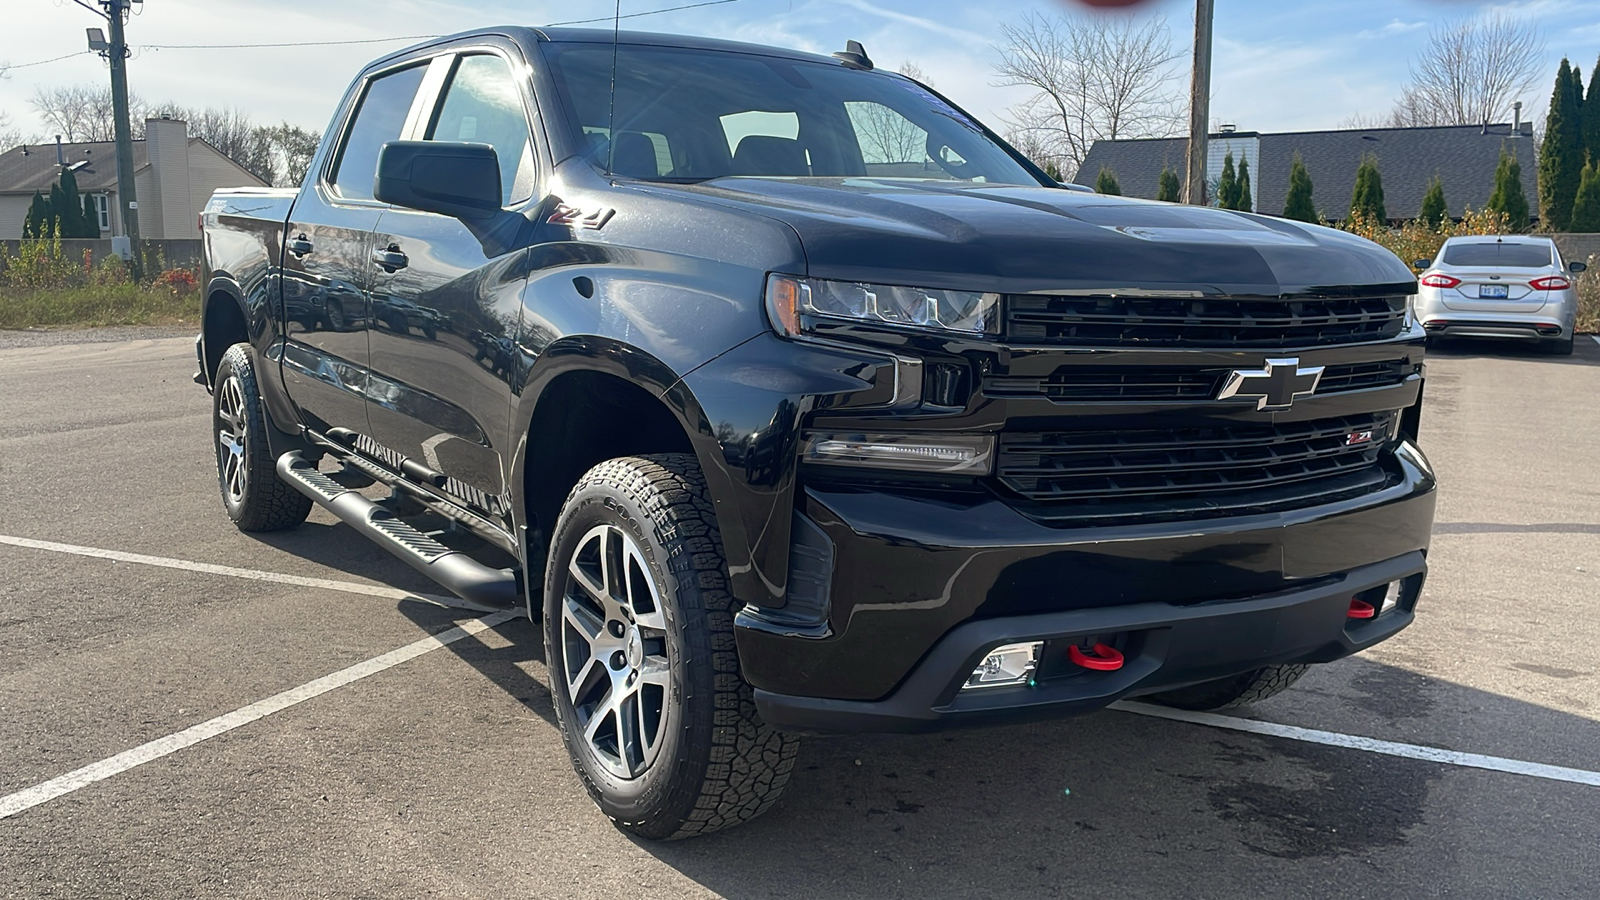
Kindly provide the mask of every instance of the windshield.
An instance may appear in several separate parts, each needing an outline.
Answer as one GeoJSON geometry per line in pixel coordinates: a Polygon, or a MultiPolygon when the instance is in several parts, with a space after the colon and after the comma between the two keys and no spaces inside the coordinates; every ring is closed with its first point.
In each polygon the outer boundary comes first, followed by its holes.
{"type": "Polygon", "coordinates": [[[1538,243],[1491,242],[1453,243],[1446,247],[1443,261],[1445,265],[1471,267],[1526,268],[1544,268],[1552,265],[1551,245],[1538,243]]]}
{"type": "Polygon", "coordinates": [[[969,118],[911,80],[892,73],[860,71],[834,65],[723,51],[625,45],[616,50],[615,143],[611,143],[613,46],[609,44],[555,43],[546,45],[548,58],[574,130],[586,136],[589,158],[604,170],[629,177],[678,181],[696,181],[732,175],[794,177],[884,177],[953,180],[1038,186],[1041,182],[969,118]]]}

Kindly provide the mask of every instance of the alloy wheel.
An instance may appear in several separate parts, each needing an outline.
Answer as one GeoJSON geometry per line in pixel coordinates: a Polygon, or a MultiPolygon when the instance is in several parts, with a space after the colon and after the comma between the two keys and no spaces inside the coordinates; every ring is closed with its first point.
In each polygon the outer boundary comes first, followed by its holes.
{"type": "Polygon", "coordinates": [[[236,505],[242,503],[248,486],[247,431],[246,406],[242,387],[237,376],[229,376],[218,388],[216,417],[219,469],[223,487],[230,502],[236,505]]]}
{"type": "Polygon", "coordinates": [[[568,567],[562,599],[562,678],[584,742],[597,761],[617,778],[636,779],[655,762],[671,726],[671,672],[667,649],[666,623],[658,591],[637,543],[619,528],[610,524],[595,526],[582,537],[568,567]]]}

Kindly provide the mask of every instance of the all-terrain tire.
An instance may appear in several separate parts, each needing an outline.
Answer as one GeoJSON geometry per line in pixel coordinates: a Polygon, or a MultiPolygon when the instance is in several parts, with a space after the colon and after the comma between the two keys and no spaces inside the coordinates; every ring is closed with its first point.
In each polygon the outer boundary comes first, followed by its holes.
{"type": "Polygon", "coordinates": [[[1192,710],[1216,710],[1248,705],[1268,698],[1285,691],[1309,670],[1309,664],[1270,666],[1250,671],[1236,676],[1151,695],[1149,699],[1168,706],[1192,710]]]}
{"type": "Polygon", "coordinates": [[[242,532],[266,532],[292,528],[307,520],[313,501],[280,480],[266,435],[268,425],[248,343],[232,344],[223,355],[214,378],[212,438],[216,453],[220,493],[227,515],[242,532]]]}
{"type": "Polygon", "coordinates": [[[688,453],[610,459],[587,472],[570,492],[553,530],[545,587],[545,646],[554,706],[571,761],[593,800],[620,828],[646,839],[669,840],[705,834],[754,819],[775,805],[794,767],[800,741],[764,725],[756,711],[751,687],[742,679],[733,631],[734,605],[714,509],[696,459],[688,453]],[[626,535],[628,551],[641,557],[660,601],[653,621],[663,624],[662,644],[671,684],[665,693],[672,707],[664,713],[655,760],[633,778],[618,776],[614,758],[609,769],[593,739],[584,734],[570,684],[573,667],[573,624],[563,619],[578,588],[571,572],[583,563],[578,554],[597,533],[626,535]]]}

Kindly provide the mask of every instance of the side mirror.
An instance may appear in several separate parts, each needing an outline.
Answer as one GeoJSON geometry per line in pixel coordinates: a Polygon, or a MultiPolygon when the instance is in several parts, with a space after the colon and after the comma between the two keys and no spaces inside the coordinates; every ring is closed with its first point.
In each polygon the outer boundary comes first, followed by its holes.
{"type": "Polygon", "coordinates": [[[1582,262],[1573,262],[1568,264],[1568,270],[1574,274],[1585,272],[1587,268],[1587,264],[1582,262]]]}
{"type": "Polygon", "coordinates": [[[1427,269],[1431,264],[1431,260],[1425,259],[1418,259],[1413,261],[1412,266],[1416,269],[1427,269]]]}
{"type": "Polygon", "coordinates": [[[487,219],[500,212],[502,195],[499,163],[495,149],[487,144],[423,141],[397,141],[384,144],[380,151],[373,196],[379,201],[407,208],[436,213],[460,219],[487,219]]]}

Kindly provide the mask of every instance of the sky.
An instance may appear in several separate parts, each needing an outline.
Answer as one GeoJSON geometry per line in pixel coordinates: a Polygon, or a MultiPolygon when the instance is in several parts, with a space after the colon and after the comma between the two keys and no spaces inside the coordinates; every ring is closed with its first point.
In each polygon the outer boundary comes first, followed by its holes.
{"type": "MultiPolygon", "coordinates": [[[[1211,120],[1249,131],[1291,131],[1338,127],[1354,115],[1383,116],[1407,82],[1408,67],[1432,27],[1498,10],[1535,22],[1545,35],[1547,66],[1524,101],[1526,113],[1543,117],[1556,67],[1563,55],[1581,62],[1586,82],[1600,52],[1600,0],[1216,0],[1211,120]]],[[[477,0],[326,0],[320,3],[273,3],[260,0],[147,0],[128,26],[128,41],[137,48],[129,66],[131,88],[149,102],[240,108],[259,124],[286,121],[320,131],[351,77],[369,60],[409,41],[338,46],[298,46],[246,49],[155,49],[159,45],[359,40],[454,32],[480,25],[508,23],[539,25],[611,15],[613,0],[477,0]]],[[[1081,0],[735,0],[705,7],[630,19],[624,28],[713,36],[831,53],[850,39],[860,40],[880,67],[915,62],[940,91],[1000,131],[1006,109],[1028,96],[1023,89],[998,86],[994,71],[1001,26],[1029,15],[1086,10],[1081,0]]],[[[28,101],[38,87],[108,82],[106,64],[93,54],[28,65],[86,49],[84,30],[98,19],[72,0],[0,0],[0,65],[14,66],[0,83],[0,108],[25,135],[49,137],[28,101]]],[[[1102,15],[1164,16],[1182,58],[1173,89],[1186,93],[1193,0],[1147,0],[1131,12],[1102,15]]],[[[694,0],[621,0],[624,15],[690,3],[694,0]]]]}

